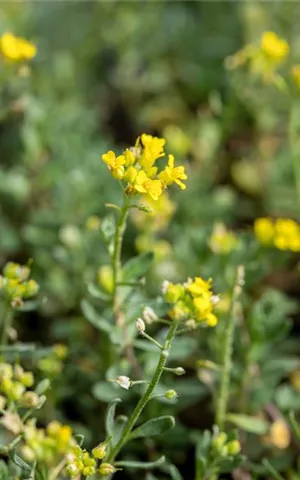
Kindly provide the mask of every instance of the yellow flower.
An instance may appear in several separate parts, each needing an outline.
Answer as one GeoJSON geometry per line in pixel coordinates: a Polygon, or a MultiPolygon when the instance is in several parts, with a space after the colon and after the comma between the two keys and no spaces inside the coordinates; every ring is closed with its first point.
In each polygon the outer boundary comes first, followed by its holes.
{"type": "Polygon", "coordinates": [[[300,64],[296,64],[298,65],[294,65],[291,69],[291,74],[292,78],[294,81],[297,87],[300,88],[300,64]]]}
{"type": "Polygon", "coordinates": [[[109,265],[103,265],[98,269],[97,278],[98,283],[106,292],[111,293],[112,293],[114,284],[113,283],[113,271],[111,266],[109,265]]]}
{"type": "Polygon", "coordinates": [[[273,240],[274,236],[275,229],[274,228],[274,224],[272,220],[268,218],[259,218],[255,220],[254,225],[254,231],[255,235],[261,244],[271,244],[273,240]]]}
{"type": "Polygon", "coordinates": [[[212,307],[211,299],[209,294],[204,294],[204,295],[197,297],[193,298],[193,303],[195,307],[197,316],[196,320],[200,320],[199,321],[207,319],[208,317],[211,313],[212,307]]]}
{"type": "Polygon", "coordinates": [[[97,216],[91,216],[87,219],[86,224],[86,226],[87,230],[91,231],[95,231],[99,230],[101,223],[101,221],[99,217],[97,216]]]}
{"type": "Polygon", "coordinates": [[[235,235],[232,231],[227,230],[223,224],[218,224],[214,226],[214,230],[209,240],[209,246],[213,252],[223,254],[227,254],[233,250],[234,250],[237,244],[237,239],[235,235]]]}
{"type": "Polygon", "coordinates": [[[149,195],[153,200],[157,200],[159,198],[163,191],[163,186],[161,181],[159,180],[153,180],[148,177],[146,173],[142,170],[140,170],[137,175],[134,184],[134,189],[139,193],[141,193],[149,195]]]}
{"type": "Polygon", "coordinates": [[[113,176],[117,179],[121,179],[123,178],[125,169],[124,168],[125,160],[125,156],[121,155],[117,157],[113,151],[108,151],[108,152],[102,155],[102,159],[108,166],[108,167],[111,171],[113,176]]]}
{"type": "Polygon", "coordinates": [[[261,49],[263,53],[267,58],[276,63],[281,63],[285,60],[289,53],[289,46],[286,40],[282,39],[275,33],[271,31],[266,31],[268,32],[264,32],[261,38],[261,49]]]}
{"type": "Polygon", "coordinates": [[[194,281],[188,281],[186,284],[186,290],[194,296],[199,296],[207,293],[210,292],[212,280],[210,278],[207,282],[200,277],[195,277],[194,281]]]}
{"type": "Polygon", "coordinates": [[[284,420],[280,419],[277,419],[272,425],[268,436],[271,443],[279,449],[286,449],[290,444],[291,439],[289,430],[284,420]]]}
{"type": "Polygon", "coordinates": [[[140,164],[145,170],[149,170],[157,159],[165,155],[164,151],[165,139],[151,136],[145,133],[141,135],[141,142],[144,148],[140,160],[139,159],[140,164]]]}
{"type": "Polygon", "coordinates": [[[37,51],[36,47],[33,43],[29,42],[24,39],[20,37],[15,36],[9,32],[5,32],[0,39],[0,49],[3,56],[9,60],[18,61],[29,60],[35,57],[37,51]]]}
{"type": "Polygon", "coordinates": [[[274,245],[281,250],[288,250],[296,252],[300,251],[300,228],[298,224],[294,220],[290,219],[278,219],[275,223],[274,245]]]}
{"type": "Polygon", "coordinates": [[[186,185],[180,180],[186,180],[187,178],[184,167],[182,166],[174,167],[174,157],[173,155],[169,155],[168,160],[168,164],[165,168],[165,170],[160,173],[159,176],[160,180],[164,183],[164,185],[168,186],[174,183],[176,183],[182,190],[186,189],[186,185]]]}
{"type": "Polygon", "coordinates": [[[134,154],[131,150],[127,149],[124,151],[125,163],[125,164],[127,167],[133,165],[135,163],[136,159],[134,154]]]}

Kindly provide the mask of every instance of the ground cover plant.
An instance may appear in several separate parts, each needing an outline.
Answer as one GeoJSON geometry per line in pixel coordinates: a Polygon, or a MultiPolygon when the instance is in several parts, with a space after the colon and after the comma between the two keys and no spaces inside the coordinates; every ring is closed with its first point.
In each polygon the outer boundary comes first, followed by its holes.
{"type": "Polygon", "coordinates": [[[4,2],[0,7],[1,104],[0,127],[0,480],[48,480],[117,478],[154,480],[283,479],[299,479],[300,408],[299,290],[300,208],[299,114],[300,70],[298,21],[300,9],[297,3],[277,2],[4,2]]]}

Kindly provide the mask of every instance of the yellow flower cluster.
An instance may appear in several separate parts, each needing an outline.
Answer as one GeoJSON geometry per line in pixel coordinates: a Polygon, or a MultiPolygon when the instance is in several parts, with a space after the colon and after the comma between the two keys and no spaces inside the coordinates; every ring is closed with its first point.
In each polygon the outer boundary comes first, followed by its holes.
{"type": "Polygon", "coordinates": [[[36,46],[32,43],[20,37],[18,37],[9,32],[5,32],[0,39],[0,50],[2,54],[6,59],[14,61],[18,61],[29,60],[35,57],[37,52],[36,46]]]}
{"type": "Polygon", "coordinates": [[[87,476],[91,476],[96,474],[96,472],[101,476],[107,476],[113,474],[117,469],[114,468],[113,465],[103,462],[98,465],[98,461],[101,461],[106,455],[107,450],[107,446],[108,440],[95,447],[92,451],[92,455],[84,449],[76,445],[68,455],[68,459],[66,467],[66,473],[70,478],[77,477],[80,475],[87,476]]]}
{"type": "Polygon", "coordinates": [[[25,424],[23,433],[24,437],[24,444],[21,448],[21,453],[24,459],[28,461],[41,461],[49,465],[55,465],[60,459],[68,454],[76,444],[75,440],[72,436],[72,430],[70,426],[64,425],[57,421],[51,421],[45,429],[39,428],[36,427],[36,419],[31,419],[25,424]]]}
{"type": "Polygon", "coordinates": [[[250,71],[252,74],[262,76],[265,81],[270,81],[274,79],[275,70],[284,63],[289,54],[290,49],[287,41],[281,38],[275,33],[271,31],[267,31],[262,34],[259,44],[250,44],[246,46],[227,59],[227,64],[228,68],[236,68],[248,62],[250,65],[250,71]]]}
{"type": "Polygon", "coordinates": [[[3,271],[3,275],[4,276],[0,275],[0,292],[10,303],[13,307],[18,306],[23,304],[23,300],[30,298],[37,294],[39,287],[35,280],[29,279],[30,273],[30,268],[27,266],[22,266],[16,263],[8,262],[5,266],[3,271]]]}
{"type": "Polygon", "coordinates": [[[226,229],[225,224],[215,224],[213,232],[209,239],[209,245],[211,249],[214,253],[223,254],[228,254],[236,248],[238,242],[235,234],[231,231],[226,229]]]}
{"type": "Polygon", "coordinates": [[[168,313],[171,318],[174,319],[186,320],[190,325],[191,322],[200,323],[212,327],[214,327],[218,322],[217,316],[213,313],[213,309],[217,301],[218,297],[214,296],[211,290],[211,279],[206,281],[200,277],[196,277],[193,279],[189,278],[185,284],[175,284],[165,281],[163,285],[163,293],[165,301],[171,304],[172,306],[168,313]]]}
{"type": "Polygon", "coordinates": [[[114,177],[125,182],[125,193],[128,195],[136,195],[140,194],[145,195],[155,201],[161,196],[165,188],[174,183],[176,183],[181,189],[185,189],[186,185],[181,181],[187,179],[184,167],[180,166],[175,167],[173,154],[168,156],[168,163],[163,170],[159,172],[156,163],[158,159],[165,156],[164,147],[165,143],[165,139],[152,136],[144,133],[138,138],[134,147],[125,150],[122,155],[117,156],[113,151],[109,151],[102,156],[102,160],[108,167],[114,177]]]}
{"type": "Polygon", "coordinates": [[[21,406],[30,408],[36,406],[39,401],[39,397],[35,394],[36,393],[26,389],[33,386],[34,382],[34,377],[31,371],[26,371],[18,364],[13,366],[7,363],[0,363],[0,390],[1,394],[0,399],[0,403],[3,410],[6,403],[16,402],[21,406]]]}
{"type": "Polygon", "coordinates": [[[300,227],[294,220],[286,218],[279,218],[275,220],[268,218],[257,218],[254,224],[254,233],[259,242],[264,245],[272,245],[281,250],[299,252],[300,250],[300,227]]]}

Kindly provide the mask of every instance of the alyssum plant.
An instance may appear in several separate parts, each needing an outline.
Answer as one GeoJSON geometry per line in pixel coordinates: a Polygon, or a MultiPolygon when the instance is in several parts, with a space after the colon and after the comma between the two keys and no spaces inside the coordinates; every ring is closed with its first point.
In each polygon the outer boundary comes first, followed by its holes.
{"type": "MultiPolygon", "coordinates": [[[[117,458],[128,442],[135,439],[157,435],[166,431],[174,426],[174,417],[162,415],[140,424],[140,418],[148,403],[158,397],[173,399],[177,396],[176,390],[170,389],[158,394],[157,388],[164,372],[183,376],[184,368],[167,366],[174,337],[200,327],[214,327],[217,323],[214,307],[219,298],[212,291],[212,281],[200,277],[190,278],[184,283],[172,283],[164,280],[158,312],[149,305],[143,307],[142,315],[133,320],[126,317],[128,301],[142,285],[139,279],[143,271],[145,259],[143,255],[131,260],[131,277],[127,276],[121,260],[122,246],[129,210],[136,208],[147,214],[149,207],[139,203],[139,196],[148,197],[155,201],[164,194],[165,189],[175,183],[184,191],[187,177],[183,166],[175,167],[173,155],[169,155],[167,164],[160,172],[157,166],[158,160],[165,156],[163,139],[144,134],[137,139],[135,146],[116,156],[112,150],[103,155],[102,159],[122,188],[123,202],[121,206],[109,204],[117,213],[117,219],[107,235],[107,225],[102,231],[107,247],[111,263],[111,290],[106,299],[113,313],[114,327],[119,330],[133,375],[137,372],[138,378],[132,378],[122,374],[111,380],[126,390],[135,387],[142,389],[141,395],[129,418],[123,416],[115,418],[115,411],[120,399],[115,399],[108,407],[105,424],[107,436],[89,452],[82,447],[83,438],[74,435],[70,427],[53,420],[45,429],[36,427],[35,411],[42,407],[46,399],[45,394],[50,382],[41,381],[34,389],[34,375],[30,372],[25,372],[19,363],[12,365],[6,362],[0,365],[1,423],[13,438],[1,447],[1,453],[7,460],[1,463],[1,478],[9,479],[13,471],[22,478],[54,479],[69,477],[79,479],[83,476],[95,479],[105,477],[110,478],[119,470],[130,467],[148,470],[153,467],[161,468],[165,461],[164,456],[153,462],[123,461],[117,458]],[[149,379],[144,378],[136,358],[130,337],[140,335],[157,349],[157,364],[149,379]],[[158,341],[148,333],[151,323],[162,324],[165,331],[163,341],[158,341]]],[[[233,324],[229,322],[227,330],[217,423],[213,435],[206,438],[204,464],[200,478],[214,478],[222,470],[225,458],[227,471],[229,465],[236,466],[240,460],[239,454],[240,446],[234,434],[227,435],[222,431],[226,409],[230,368],[231,342],[233,324]]],[[[26,299],[36,294],[38,290],[37,284],[29,279],[30,267],[10,263],[5,267],[0,284],[4,309],[2,320],[2,355],[6,356],[14,345],[7,345],[14,310],[20,307],[26,299]]],[[[181,478],[175,468],[173,478],[181,478]]],[[[16,351],[21,355],[21,349],[15,344],[16,351]]]]}

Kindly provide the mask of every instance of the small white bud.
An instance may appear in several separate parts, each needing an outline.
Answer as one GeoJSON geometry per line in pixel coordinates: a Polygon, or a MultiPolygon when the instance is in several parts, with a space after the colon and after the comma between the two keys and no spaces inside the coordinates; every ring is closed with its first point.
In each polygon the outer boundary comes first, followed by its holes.
{"type": "Polygon", "coordinates": [[[212,295],[211,297],[211,301],[214,306],[218,303],[219,303],[220,299],[219,295],[212,295]]]}
{"type": "Polygon", "coordinates": [[[145,327],[146,329],[144,321],[140,318],[138,318],[136,322],[136,327],[139,333],[142,334],[145,332],[145,327]]]}
{"type": "Polygon", "coordinates": [[[162,286],[162,293],[165,294],[167,292],[169,284],[170,284],[170,282],[166,280],[164,280],[162,286]]]}
{"type": "Polygon", "coordinates": [[[127,390],[129,389],[131,385],[131,381],[129,377],[125,376],[118,376],[115,382],[121,387],[127,390]]]}
{"type": "Polygon", "coordinates": [[[181,367],[175,367],[177,368],[173,368],[175,369],[173,370],[176,375],[180,376],[185,374],[186,373],[184,369],[181,367]]]}
{"type": "Polygon", "coordinates": [[[158,317],[152,308],[148,306],[146,306],[143,310],[142,314],[144,319],[147,324],[150,324],[157,321],[158,319],[158,317]]]}

